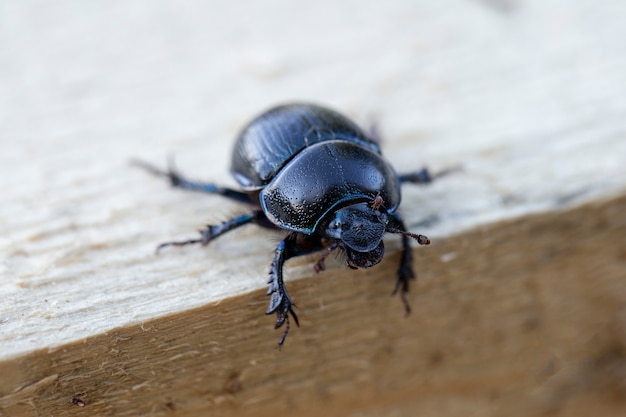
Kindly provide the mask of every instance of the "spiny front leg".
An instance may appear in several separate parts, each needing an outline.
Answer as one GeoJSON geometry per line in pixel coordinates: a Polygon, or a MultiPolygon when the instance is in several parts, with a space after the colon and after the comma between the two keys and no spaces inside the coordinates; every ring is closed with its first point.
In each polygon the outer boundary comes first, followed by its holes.
{"type": "Polygon", "coordinates": [[[400,296],[407,315],[411,313],[411,308],[407,298],[410,286],[409,281],[415,279],[415,274],[413,270],[412,263],[413,258],[408,237],[403,235],[402,238],[402,245],[403,247],[401,259],[399,267],[397,271],[397,280],[392,294],[395,295],[400,289],[400,296]]]}
{"type": "Polygon", "coordinates": [[[407,298],[410,286],[409,284],[410,280],[415,279],[415,274],[413,270],[412,263],[413,259],[410,244],[410,238],[414,239],[421,245],[426,245],[430,244],[430,240],[425,236],[408,232],[404,223],[398,214],[394,214],[389,217],[390,222],[387,231],[401,235],[403,249],[400,264],[397,273],[397,280],[392,294],[394,295],[399,291],[407,315],[411,313],[411,308],[407,298]]]}
{"type": "Polygon", "coordinates": [[[280,349],[286,338],[290,329],[289,313],[293,318],[295,323],[299,326],[298,318],[293,308],[294,304],[286,290],[283,279],[283,265],[286,260],[295,255],[296,243],[296,235],[292,233],[283,240],[278,246],[275,251],[275,255],[271,266],[268,283],[269,287],[267,293],[271,298],[266,314],[276,313],[276,318],[275,329],[280,328],[284,323],[286,325],[276,347],[280,349]]]}

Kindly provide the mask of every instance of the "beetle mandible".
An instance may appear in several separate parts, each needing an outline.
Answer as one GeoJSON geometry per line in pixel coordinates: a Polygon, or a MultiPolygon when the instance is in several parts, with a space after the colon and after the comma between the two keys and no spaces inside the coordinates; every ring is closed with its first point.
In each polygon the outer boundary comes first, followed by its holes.
{"type": "Polygon", "coordinates": [[[237,190],[187,179],[171,166],[165,171],[144,162],[134,161],[137,165],[156,175],[168,178],[172,186],[187,190],[217,194],[254,206],[253,210],[217,225],[209,225],[200,232],[200,238],[162,243],[157,248],[195,244],[206,245],[216,238],[236,228],[251,223],[270,228],[285,229],[288,233],[275,250],[269,274],[269,305],[265,314],[276,314],[275,330],[286,324],[277,346],[283,345],[290,328],[289,315],[299,325],[293,302],[286,289],[283,278],[283,265],[287,259],[316,251],[325,250],[313,268],[318,272],[325,269],[324,260],[334,250],[344,251],[347,266],[353,269],[370,267],[379,263],[384,255],[383,235],[387,232],[400,235],[402,242],[402,254],[393,294],[400,292],[406,312],[411,312],[406,296],[410,280],[414,278],[410,240],[415,239],[421,246],[431,242],[425,235],[409,233],[397,211],[401,198],[400,183],[430,183],[434,177],[425,169],[399,176],[383,157],[377,140],[346,117],[333,110],[312,104],[294,103],[275,107],[254,118],[239,134],[232,153],[231,172],[241,189],[237,190]]]}

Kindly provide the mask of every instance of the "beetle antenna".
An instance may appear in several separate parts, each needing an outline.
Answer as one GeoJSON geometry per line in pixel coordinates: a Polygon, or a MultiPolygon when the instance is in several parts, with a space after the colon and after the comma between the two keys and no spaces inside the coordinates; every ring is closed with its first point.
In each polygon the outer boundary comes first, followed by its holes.
{"type": "Polygon", "coordinates": [[[414,239],[421,245],[428,245],[430,244],[430,240],[427,236],[420,234],[416,234],[406,231],[394,228],[388,228],[387,231],[391,233],[404,235],[405,236],[410,237],[414,239]]]}

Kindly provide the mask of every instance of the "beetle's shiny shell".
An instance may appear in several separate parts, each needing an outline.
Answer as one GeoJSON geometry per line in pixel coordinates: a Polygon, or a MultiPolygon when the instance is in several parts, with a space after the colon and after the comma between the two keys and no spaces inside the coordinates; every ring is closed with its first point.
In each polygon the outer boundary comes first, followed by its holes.
{"type": "Polygon", "coordinates": [[[269,220],[282,228],[310,234],[315,230],[319,222],[330,212],[344,204],[352,204],[360,202],[371,202],[379,193],[389,213],[395,211],[400,202],[400,186],[397,176],[389,164],[379,155],[359,145],[345,141],[328,141],[305,148],[291,161],[286,164],[260,193],[260,202],[269,220]]]}
{"type": "Polygon", "coordinates": [[[274,108],[260,115],[244,128],[235,145],[232,157],[231,172],[245,191],[259,191],[259,201],[268,219],[280,228],[312,234],[326,215],[342,206],[362,202],[372,202],[379,193],[388,214],[394,212],[400,203],[401,196],[399,180],[392,167],[383,159],[378,144],[372,140],[354,123],[338,113],[328,109],[308,104],[292,104],[274,108]]]}
{"type": "Polygon", "coordinates": [[[374,142],[354,123],[339,113],[319,106],[308,104],[289,104],[273,108],[258,116],[243,129],[234,146],[231,163],[231,172],[243,190],[249,191],[262,189],[277,174],[284,165],[303,149],[316,143],[333,140],[343,140],[358,144],[380,155],[378,144],[374,142]]]}

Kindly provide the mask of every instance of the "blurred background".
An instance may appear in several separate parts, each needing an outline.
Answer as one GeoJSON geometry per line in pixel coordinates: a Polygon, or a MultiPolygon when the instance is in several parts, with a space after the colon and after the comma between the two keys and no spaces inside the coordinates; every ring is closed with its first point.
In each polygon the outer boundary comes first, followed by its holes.
{"type": "MultiPolygon", "coordinates": [[[[241,126],[267,107],[284,101],[305,100],[319,102],[342,111],[363,124],[378,122],[386,141],[386,154],[400,172],[427,164],[437,168],[461,163],[481,179],[472,185],[487,205],[465,207],[458,212],[486,215],[504,201],[522,203],[514,212],[554,205],[553,197],[568,199],[573,195],[611,192],[623,184],[622,156],[605,149],[624,144],[613,141],[616,129],[623,134],[626,108],[626,52],[625,5],[622,1],[562,0],[483,0],[393,1],[364,5],[359,1],[300,3],[284,1],[236,2],[214,0],[207,2],[42,2],[3,2],[0,6],[0,137],[2,170],[28,186],[12,187],[6,174],[1,181],[4,200],[11,201],[11,210],[39,210],[56,205],[53,189],[73,181],[107,187],[116,169],[131,180],[125,165],[130,156],[163,162],[166,154],[175,154],[181,165],[203,177],[227,183],[230,146],[241,126]],[[557,195],[534,187],[546,175],[559,184],[557,195]],[[583,151],[590,157],[572,164],[568,153],[583,151]],[[555,166],[542,166],[542,156],[550,153],[555,166]]],[[[463,215],[445,212],[440,215],[460,221],[463,215]]],[[[87,209],[97,215],[99,206],[87,209]]]]}
{"type": "Polygon", "coordinates": [[[464,173],[428,188],[403,194],[406,220],[414,228],[430,220],[419,232],[439,237],[504,218],[567,207],[624,192],[626,181],[626,1],[617,0],[392,0],[383,2],[337,1],[296,2],[284,0],[250,1],[52,1],[0,1],[0,298],[0,331],[5,356],[62,343],[176,310],[181,299],[189,309],[225,295],[263,288],[268,259],[275,242],[251,229],[214,247],[211,252],[188,251],[184,271],[179,257],[152,258],[153,245],[165,239],[186,237],[206,222],[222,220],[235,210],[235,204],[170,192],[165,185],[128,166],[132,156],[163,166],[168,155],[175,155],[178,167],[191,176],[233,186],[228,170],[231,146],[240,128],[265,108],[288,101],[314,101],[337,109],[364,125],[378,123],[384,139],[383,151],[399,172],[428,165],[433,171],[461,165],[464,173]],[[235,249],[244,255],[218,271],[205,270],[207,256],[226,259],[235,249]],[[68,321],[57,331],[41,332],[50,317],[68,321]],[[97,310],[103,295],[120,307],[115,312],[97,310]],[[247,278],[228,282],[220,276],[236,268],[247,278]],[[187,291],[160,304],[153,300],[187,291]],[[241,250],[241,239],[255,243],[241,250]]]}
{"type": "MultiPolygon", "coordinates": [[[[301,3],[284,1],[236,2],[214,0],[207,2],[39,2],[3,2],[1,6],[0,119],[3,170],[35,187],[4,187],[4,197],[15,201],[37,192],[39,198],[49,193],[52,183],[75,178],[106,183],[114,162],[122,165],[132,155],[159,162],[170,152],[204,177],[228,181],[227,164],[231,143],[242,124],[269,106],[286,101],[309,100],[335,107],[362,122],[378,121],[389,144],[387,154],[401,171],[428,163],[441,166],[463,162],[508,148],[506,155],[497,155],[481,175],[503,177],[487,179],[507,194],[512,183],[535,169],[529,168],[542,153],[551,152],[559,166],[549,172],[556,180],[565,177],[563,194],[580,193],[569,177],[595,175],[596,161],[570,165],[563,158],[572,147],[591,143],[611,175],[623,161],[602,153],[617,125],[623,133],[626,107],[626,37],[623,22],[626,7],[622,1],[560,0],[541,1],[491,0],[396,1],[364,5],[358,1],[301,3]]],[[[532,184],[517,184],[531,206],[544,203],[532,184]]],[[[596,188],[616,187],[606,177],[596,188]]]]}

